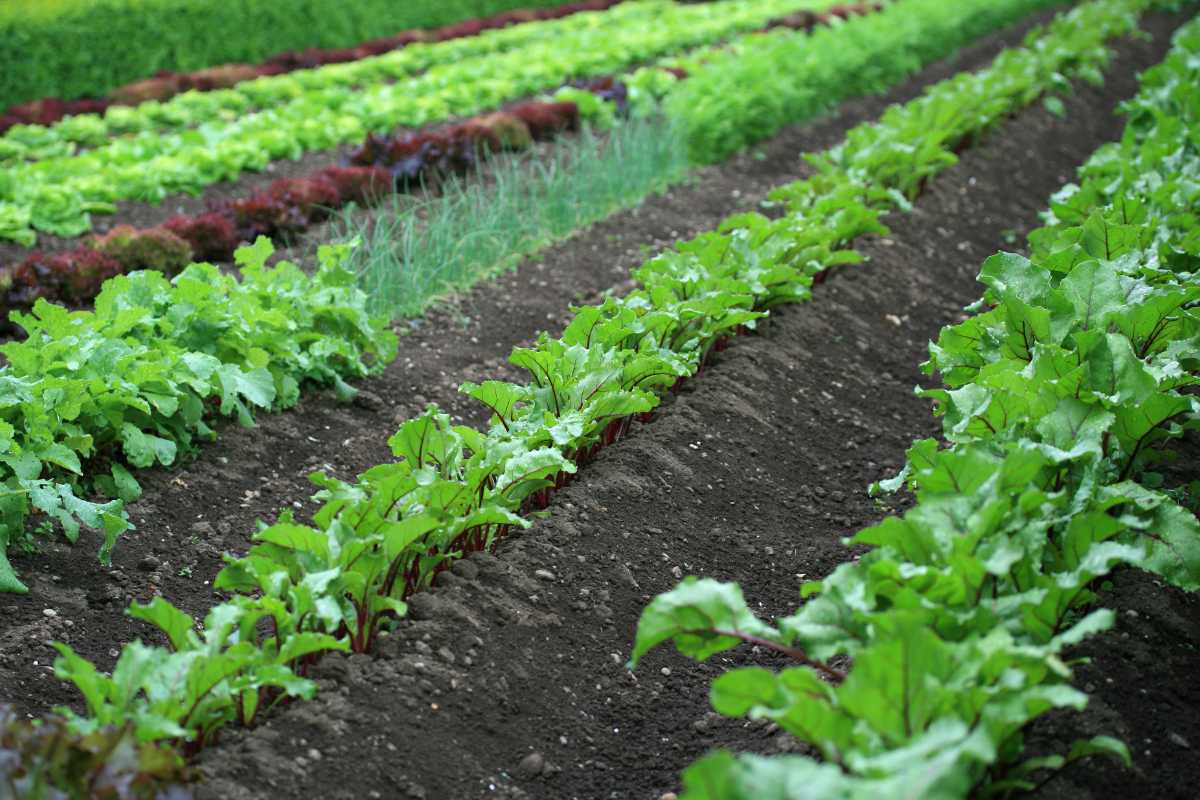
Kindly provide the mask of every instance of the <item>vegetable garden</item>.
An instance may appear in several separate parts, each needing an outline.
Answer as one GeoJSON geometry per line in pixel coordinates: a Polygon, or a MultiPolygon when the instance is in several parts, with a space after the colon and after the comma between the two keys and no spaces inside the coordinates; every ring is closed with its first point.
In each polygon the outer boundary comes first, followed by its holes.
{"type": "MultiPolygon", "coordinates": [[[[229,9],[193,10],[198,35],[164,62],[147,41],[88,77],[44,42],[78,31],[84,1],[0,14],[0,31],[40,60],[11,88],[0,135],[0,354],[0,797],[439,797],[708,799],[1188,796],[1196,779],[1200,562],[1200,316],[1200,20],[1183,0],[625,1],[414,5],[410,19],[367,3],[352,11],[311,0],[296,14],[337,20],[228,49],[211,26],[240,24],[229,9]]],[[[129,8],[103,0],[115,31],[129,8]]]]}

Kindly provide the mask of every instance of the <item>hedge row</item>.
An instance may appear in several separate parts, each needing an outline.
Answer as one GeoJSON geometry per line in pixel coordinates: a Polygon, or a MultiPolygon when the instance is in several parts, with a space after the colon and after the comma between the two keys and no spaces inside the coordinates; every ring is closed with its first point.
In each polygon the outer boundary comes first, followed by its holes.
{"type": "Polygon", "coordinates": [[[164,70],[187,71],[228,62],[260,61],[282,51],[312,47],[347,47],[408,28],[437,26],[517,8],[544,8],[561,4],[561,0],[356,0],[352,4],[337,0],[165,0],[76,0],[57,3],[50,12],[12,6],[0,9],[0,75],[0,107],[51,95],[67,99],[105,94],[126,83],[164,70]]]}

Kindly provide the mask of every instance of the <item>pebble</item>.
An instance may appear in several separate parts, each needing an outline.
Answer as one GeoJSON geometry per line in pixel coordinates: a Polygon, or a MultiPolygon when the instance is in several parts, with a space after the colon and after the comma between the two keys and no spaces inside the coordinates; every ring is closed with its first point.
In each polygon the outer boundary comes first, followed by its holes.
{"type": "Polygon", "coordinates": [[[161,561],[156,557],[152,555],[146,555],[138,562],[138,568],[144,571],[149,572],[153,571],[161,565],[161,561]]]}
{"type": "Polygon", "coordinates": [[[622,564],[617,567],[617,576],[627,585],[634,589],[640,588],[639,584],[628,566],[622,564]]]}
{"type": "Polygon", "coordinates": [[[666,792],[660,796],[659,800],[677,800],[677,795],[673,792],[666,792]]]}
{"type": "Polygon", "coordinates": [[[1171,742],[1180,747],[1187,749],[1191,748],[1190,742],[1182,736],[1176,732],[1171,732],[1168,737],[1171,742]]]}
{"type": "Polygon", "coordinates": [[[541,754],[535,751],[530,753],[523,758],[517,768],[517,773],[519,777],[526,779],[532,778],[541,774],[545,764],[545,759],[541,754]]]}
{"type": "Polygon", "coordinates": [[[556,575],[551,571],[544,569],[539,569],[534,572],[534,576],[542,580],[551,581],[556,581],[556,575]]]}
{"type": "Polygon", "coordinates": [[[44,616],[53,618],[58,616],[58,612],[55,610],[50,608],[46,608],[42,612],[44,616]]]}

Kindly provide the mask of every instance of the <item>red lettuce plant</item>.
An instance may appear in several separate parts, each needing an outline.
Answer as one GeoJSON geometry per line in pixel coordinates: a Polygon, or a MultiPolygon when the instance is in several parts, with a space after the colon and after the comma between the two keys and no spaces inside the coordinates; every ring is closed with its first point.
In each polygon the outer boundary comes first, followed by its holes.
{"type": "Polygon", "coordinates": [[[81,247],[73,251],[51,255],[35,252],[0,279],[0,287],[4,292],[3,305],[9,309],[30,307],[39,298],[75,305],[85,302],[96,295],[105,280],[127,271],[117,259],[86,247],[81,247]]]}
{"type": "Polygon", "coordinates": [[[109,728],[83,735],[72,732],[62,718],[54,717],[38,722],[23,721],[8,706],[0,706],[0,798],[101,798],[105,800],[182,800],[192,795],[183,785],[190,779],[180,755],[165,747],[138,742],[132,728],[109,728]]]}
{"type": "Polygon", "coordinates": [[[129,225],[118,225],[108,233],[93,240],[92,248],[117,260],[125,272],[145,269],[160,271],[167,275],[175,275],[192,261],[192,248],[185,240],[163,227],[138,230],[129,225]]]}
{"type": "Polygon", "coordinates": [[[328,214],[330,210],[339,205],[340,195],[337,186],[330,180],[322,176],[318,175],[310,178],[278,179],[267,188],[266,195],[276,201],[296,208],[297,212],[309,221],[314,221],[328,214]]]}
{"type": "Polygon", "coordinates": [[[385,169],[375,166],[333,166],[321,171],[316,175],[328,181],[336,188],[341,204],[352,202],[366,204],[374,202],[392,191],[392,175],[385,169]]]}
{"type": "Polygon", "coordinates": [[[307,221],[297,208],[282,202],[262,192],[247,198],[227,201],[217,206],[213,210],[228,217],[233,223],[241,240],[252,241],[261,235],[271,237],[283,233],[294,233],[302,230],[307,226],[307,221]]]}
{"type": "Polygon", "coordinates": [[[189,244],[195,259],[203,261],[223,261],[229,259],[241,241],[236,227],[230,218],[219,212],[210,212],[195,216],[175,216],[165,221],[161,226],[189,244]]]}
{"type": "Polygon", "coordinates": [[[529,129],[532,136],[535,140],[545,139],[564,131],[578,131],[580,123],[580,117],[577,105],[571,102],[544,103],[531,101],[517,104],[509,108],[508,112],[523,122],[529,129]]]}

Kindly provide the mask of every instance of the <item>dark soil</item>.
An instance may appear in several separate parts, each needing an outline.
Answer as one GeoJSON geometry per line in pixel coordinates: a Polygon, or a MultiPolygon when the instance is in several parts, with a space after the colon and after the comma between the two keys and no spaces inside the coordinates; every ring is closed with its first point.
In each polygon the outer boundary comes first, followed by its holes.
{"type": "MultiPolygon", "coordinates": [[[[1113,106],[1136,90],[1135,73],[1160,59],[1177,18],[1154,17],[1146,25],[1154,40],[1123,43],[1104,89],[1086,88],[1067,100],[1066,120],[1035,108],[1006,125],[932,185],[913,214],[892,219],[893,235],[863,243],[872,263],[844,272],[819,290],[813,305],[778,312],[761,335],[740,339],[657,419],[602,456],[555,502],[553,518],[508,542],[499,554],[462,561],[434,590],[414,598],[412,616],[381,647],[380,657],[328,657],[315,669],[324,689],[315,702],[292,705],[252,732],[232,731],[202,759],[208,797],[416,797],[654,798],[676,786],[679,769],[715,745],[777,753],[794,744],[767,726],[717,718],[707,710],[706,685],[724,666],[756,660],[748,650],[700,667],[662,650],[632,675],[624,669],[637,617],[648,600],[687,573],[739,581],[766,617],[794,609],[800,578],[819,578],[850,555],[839,539],[885,512],[864,495],[867,483],[896,469],[911,438],[937,432],[926,403],[912,397],[925,342],[979,293],[974,278],[982,258],[1024,235],[1047,200],[1090,152],[1122,130],[1113,106]]],[[[146,475],[147,497],[131,510],[140,530],[119,543],[111,573],[94,562],[95,539],[16,560],[33,593],[1,600],[9,623],[0,635],[0,681],[9,700],[28,713],[76,698],[48,673],[52,652],[39,642],[59,637],[108,667],[119,643],[146,632],[118,614],[129,599],[159,592],[198,615],[216,599],[208,586],[223,550],[244,551],[255,517],[269,517],[293,498],[308,496],[304,474],[321,467],[346,477],[387,457],[383,434],[433,399],[473,423],[482,420],[452,392],[459,382],[508,375],[503,362],[512,344],[559,325],[567,303],[592,298],[642,260],[639,251],[708,228],[731,211],[754,207],[768,188],[801,175],[797,153],[833,145],[850,125],[879,114],[883,100],[847,104],[835,118],[785,132],[753,154],[700,173],[694,182],[598,225],[413,327],[398,362],[348,407],[319,394],[252,431],[226,430],[201,459],[178,470],[146,475]]],[[[1099,721],[1105,731],[1145,731],[1157,741],[1171,730],[1197,744],[1192,684],[1197,667],[1194,601],[1167,594],[1180,623],[1135,631],[1177,641],[1169,659],[1155,652],[1155,690],[1138,697],[1142,671],[1112,669],[1115,682],[1102,712],[1062,719],[1046,738],[1069,738],[1099,721]]],[[[1138,773],[1118,776],[1152,796],[1172,796],[1196,781],[1194,760],[1151,761],[1138,746],[1138,773]]],[[[978,65],[1021,34],[1012,30],[927,71],[886,100],[905,100],[929,82],[978,65]]],[[[1137,576],[1119,579],[1110,600],[1123,611],[1137,604],[1137,576]]],[[[1047,788],[1088,797],[1064,778],[1047,788]]],[[[1163,612],[1165,601],[1146,593],[1144,603],[1163,612]]],[[[1103,636],[1094,646],[1120,654],[1103,636]]],[[[1093,785],[1114,785],[1106,770],[1093,785]]]]}
{"type": "Polygon", "coordinates": [[[1074,740],[1099,735],[1115,736],[1125,742],[1132,753],[1135,768],[1128,770],[1113,763],[1092,761],[1074,765],[1045,783],[1037,795],[1050,800],[1084,798],[1095,800],[1142,795],[1155,798],[1195,798],[1200,784],[1200,761],[1195,752],[1200,746],[1200,686],[1196,679],[1200,665],[1200,598],[1165,585],[1153,575],[1129,569],[1112,576],[1110,590],[1101,593],[1101,602],[1118,613],[1114,629],[1079,646],[1070,655],[1092,661],[1075,667],[1075,684],[1092,696],[1085,714],[1055,713],[1034,725],[1029,738],[1029,752],[1066,752],[1074,740]]]}

